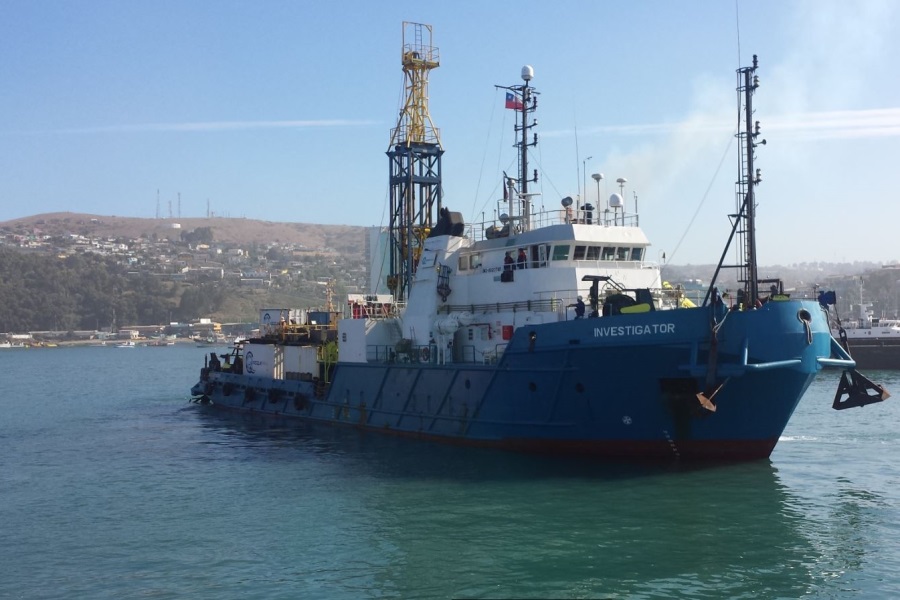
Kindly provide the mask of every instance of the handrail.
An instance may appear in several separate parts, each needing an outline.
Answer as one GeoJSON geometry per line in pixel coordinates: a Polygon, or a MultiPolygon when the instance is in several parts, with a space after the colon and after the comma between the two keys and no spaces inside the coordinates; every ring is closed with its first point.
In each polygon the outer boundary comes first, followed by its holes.
{"type": "Polygon", "coordinates": [[[450,314],[456,312],[470,312],[475,314],[490,311],[502,312],[503,311],[515,312],[523,310],[527,311],[544,312],[554,312],[563,304],[563,300],[556,298],[548,299],[489,303],[462,305],[445,305],[438,308],[438,314],[450,314]]]}
{"type": "MultiPolygon", "coordinates": [[[[619,214],[613,222],[613,215],[595,209],[591,211],[580,210],[568,212],[564,209],[555,208],[535,211],[530,214],[529,220],[532,230],[553,225],[566,224],[578,224],[601,227],[637,227],[639,223],[638,215],[634,214],[626,215],[619,214]],[[588,212],[592,213],[590,218],[586,217],[588,212]]],[[[474,241],[490,239],[486,232],[490,230],[499,232],[505,229],[498,226],[497,219],[486,220],[479,222],[472,222],[467,225],[467,236],[474,241]]],[[[496,237],[508,237],[518,235],[525,232],[512,221],[512,226],[506,229],[506,235],[499,235],[496,237]]]]}
{"type": "Polygon", "coordinates": [[[832,357],[827,358],[823,357],[817,358],[817,362],[822,366],[826,368],[856,369],[856,362],[850,355],[832,335],[831,340],[831,348],[832,357]]]}

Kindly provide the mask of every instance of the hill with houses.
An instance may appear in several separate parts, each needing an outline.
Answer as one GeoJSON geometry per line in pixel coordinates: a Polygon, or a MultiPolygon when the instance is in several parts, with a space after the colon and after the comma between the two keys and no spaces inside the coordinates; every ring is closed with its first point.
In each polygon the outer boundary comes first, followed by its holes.
{"type": "Polygon", "coordinates": [[[61,212],[43,214],[0,222],[0,235],[30,237],[36,241],[43,237],[76,236],[97,239],[149,240],[181,242],[185,233],[207,228],[212,231],[214,241],[225,244],[263,244],[274,243],[302,247],[312,250],[331,250],[337,252],[360,252],[365,228],[356,226],[274,222],[240,218],[213,217],[209,218],[160,219],[94,215],[82,213],[61,212]]]}
{"type": "MultiPolygon", "coordinates": [[[[250,319],[260,304],[302,306],[324,302],[321,284],[327,280],[338,297],[347,292],[368,292],[369,280],[366,240],[368,228],[355,226],[274,222],[224,217],[171,219],[136,218],[64,212],[44,214],[0,222],[0,249],[61,258],[82,255],[100,257],[117,265],[123,278],[150,278],[162,284],[167,296],[156,313],[132,311],[135,321],[158,321],[161,313],[186,319],[210,316],[225,320],[250,319]],[[209,298],[222,298],[220,303],[210,303],[209,298]],[[197,296],[204,302],[187,302],[197,296]],[[206,291],[195,295],[201,285],[206,291]]],[[[863,286],[865,301],[873,303],[876,314],[887,316],[900,315],[900,270],[896,264],[860,263],[817,263],[761,268],[762,277],[781,277],[793,293],[810,294],[816,289],[837,289],[843,314],[851,313],[850,303],[859,303],[863,286]]],[[[663,266],[663,278],[674,282],[691,282],[701,292],[715,269],[714,265],[667,265],[663,266]]],[[[736,288],[734,272],[722,273],[720,289],[736,288]]],[[[35,297],[28,289],[21,289],[22,298],[35,297]]],[[[73,311],[73,320],[83,320],[73,311]]]]}
{"type": "Polygon", "coordinates": [[[209,318],[223,321],[254,320],[260,306],[308,307],[326,303],[325,284],[338,296],[368,287],[368,266],[365,254],[366,227],[271,222],[228,218],[190,219],[149,219],[54,212],[0,223],[0,277],[5,283],[6,309],[0,311],[0,331],[24,331],[36,329],[80,329],[112,323],[142,325],[209,318]],[[44,303],[38,311],[30,299],[39,298],[44,303]]]}

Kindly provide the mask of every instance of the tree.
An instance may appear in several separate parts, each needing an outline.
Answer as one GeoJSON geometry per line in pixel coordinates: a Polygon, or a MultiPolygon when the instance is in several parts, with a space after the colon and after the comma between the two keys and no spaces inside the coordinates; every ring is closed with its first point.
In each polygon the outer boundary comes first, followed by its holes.
{"type": "Polygon", "coordinates": [[[189,232],[185,231],[181,233],[181,240],[190,244],[197,244],[201,243],[210,244],[214,241],[213,231],[211,227],[199,227],[189,232]]]}

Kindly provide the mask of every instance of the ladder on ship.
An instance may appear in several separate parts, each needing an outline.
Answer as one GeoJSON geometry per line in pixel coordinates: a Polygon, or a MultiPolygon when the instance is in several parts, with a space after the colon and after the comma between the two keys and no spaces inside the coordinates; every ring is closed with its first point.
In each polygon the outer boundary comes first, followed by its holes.
{"type": "MultiPolygon", "coordinates": [[[[735,185],[736,213],[729,215],[732,225],[732,232],[712,279],[703,304],[713,300],[712,295],[720,270],[724,268],[739,270],[738,280],[743,286],[738,291],[738,303],[751,308],[759,299],[759,281],[757,261],[755,226],[756,203],[754,189],[761,181],[760,170],[754,167],[755,149],[758,144],[767,144],[765,139],[757,140],[760,133],[759,121],[753,122],[752,99],[755,91],[759,86],[759,78],[755,73],[758,67],[758,59],[754,54],[752,67],[744,67],[737,70],[737,86],[739,113],[738,131],[735,136],[739,141],[739,163],[740,173],[735,185]],[[728,249],[736,235],[738,239],[734,249],[738,256],[735,264],[725,264],[728,249]]],[[[780,282],[776,282],[776,286],[780,289],[780,282]]]]}
{"type": "MultiPolygon", "coordinates": [[[[736,136],[739,140],[739,158],[740,176],[736,184],[736,200],[737,214],[731,217],[738,219],[737,228],[738,242],[737,247],[740,257],[737,267],[739,271],[738,281],[743,284],[746,296],[751,303],[759,297],[755,231],[755,219],[756,205],[754,187],[761,182],[760,170],[754,168],[756,139],[760,132],[759,120],[753,123],[752,97],[755,90],[759,85],[759,78],[755,73],[758,63],[755,55],[752,66],[737,70],[738,83],[737,88],[739,104],[744,121],[736,136]]],[[[758,143],[765,144],[765,139],[758,143]]]]}

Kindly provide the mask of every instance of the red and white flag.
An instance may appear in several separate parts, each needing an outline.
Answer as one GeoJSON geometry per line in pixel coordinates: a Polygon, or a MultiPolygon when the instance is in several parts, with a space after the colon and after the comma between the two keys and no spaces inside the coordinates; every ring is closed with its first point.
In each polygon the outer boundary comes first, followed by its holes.
{"type": "Polygon", "coordinates": [[[515,93],[511,92],[507,92],[506,94],[505,109],[523,110],[523,104],[521,100],[515,93]]]}

